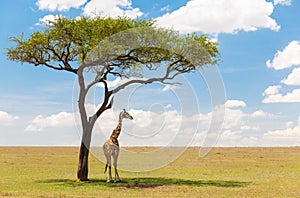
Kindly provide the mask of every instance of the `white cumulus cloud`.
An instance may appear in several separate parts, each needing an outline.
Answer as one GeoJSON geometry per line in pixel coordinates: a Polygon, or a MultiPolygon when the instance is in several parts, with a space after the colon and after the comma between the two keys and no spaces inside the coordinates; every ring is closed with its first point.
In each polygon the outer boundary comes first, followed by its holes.
{"type": "MultiPolygon", "coordinates": [[[[133,116],[134,120],[123,120],[122,133],[119,139],[121,146],[167,146],[178,145],[183,146],[194,145],[201,146],[204,140],[209,134],[207,134],[212,123],[212,111],[204,114],[200,113],[189,115],[183,115],[179,111],[165,108],[163,112],[158,113],[150,110],[134,109],[128,109],[128,112],[133,116]]],[[[299,124],[295,127],[293,122],[285,123],[281,123],[288,128],[281,130],[276,130],[266,127],[280,118],[259,109],[253,112],[247,112],[246,103],[240,100],[228,100],[225,105],[225,118],[222,130],[218,132],[220,136],[218,146],[234,146],[269,145],[275,145],[290,144],[292,145],[296,142],[290,137],[297,137],[299,128],[299,124]],[[262,129],[268,132],[257,135],[252,135],[252,132],[258,133],[262,129]],[[277,139],[276,143],[273,142],[274,138],[277,139]],[[284,135],[281,137],[282,132],[284,135]]],[[[70,128],[74,126],[73,113],[62,112],[48,116],[40,115],[31,120],[24,131],[49,131],[49,129],[62,132],[57,134],[64,136],[65,132],[75,130],[70,128]]],[[[100,117],[95,126],[93,134],[92,145],[101,145],[109,136],[118,123],[118,115],[121,110],[116,109],[107,111],[100,117]]],[[[87,104],[87,108],[96,108],[92,104],[87,104]]]]}
{"type": "Polygon", "coordinates": [[[57,114],[53,114],[49,116],[38,115],[37,117],[36,117],[31,121],[30,122],[25,129],[25,131],[30,131],[35,132],[42,131],[47,128],[52,127],[63,127],[74,126],[74,115],[71,113],[63,112],[61,112],[57,114]]]}
{"type": "Polygon", "coordinates": [[[50,22],[55,22],[59,17],[63,17],[60,15],[53,15],[49,14],[51,15],[47,15],[42,18],[38,19],[40,20],[34,25],[39,26],[49,25],[52,23],[50,22]]]}
{"type": "MultiPolygon", "coordinates": [[[[192,145],[201,145],[207,135],[211,124],[213,124],[212,119],[212,112],[189,115],[182,115],[179,111],[166,109],[164,112],[158,113],[150,111],[138,109],[129,109],[128,112],[133,116],[133,120],[124,121],[123,124],[122,134],[120,138],[120,143],[123,145],[145,145],[157,146],[178,145],[185,146],[189,145],[191,140],[194,139],[192,145]],[[178,139],[180,136],[180,142],[178,139]]],[[[226,102],[225,107],[226,112],[222,130],[217,132],[213,131],[220,134],[225,141],[230,140],[237,144],[244,131],[257,131],[259,127],[256,122],[252,121],[252,114],[246,113],[241,109],[247,106],[244,101],[236,100],[231,100],[226,102]]],[[[108,111],[100,118],[98,127],[101,128],[95,132],[100,137],[95,140],[97,145],[101,144],[106,138],[108,138],[112,131],[117,126],[118,120],[118,116],[112,111],[108,111]],[[105,134],[105,137],[100,138],[101,133],[105,134]]],[[[267,115],[269,114],[259,109],[260,114],[267,115]]],[[[258,119],[267,119],[261,115],[258,119]]]]}
{"type": "Polygon", "coordinates": [[[225,104],[226,107],[229,108],[244,107],[246,107],[247,106],[245,102],[240,100],[227,100],[225,104]]]}
{"type": "MultiPolygon", "coordinates": [[[[183,146],[187,146],[193,138],[193,136],[197,131],[197,124],[200,117],[195,115],[189,116],[182,115],[181,113],[174,110],[165,110],[164,112],[158,113],[152,111],[137,109],[129,109],[128,112],[133,116],[133,120],[123,120],[122,132],[121,136],[119,140],[121,145],[125,146],[128,145],[152,145],[159,146],[176,145],[180,144],[183,146]],[[183,136],[184,139],[181,139],[179,142],[178,136],[183,136]],[[187,135],[191,133],[191,136],[187,135]]],[[[111,133],[118,123],[118,109],[116,114],[112,111],[108,111],[101,116],[96,127],[95,134],[98,138],[93,141],[97,142],[98,141],[97,145],[102,144],[104,140],[108,138],[111,133]],[[103,133],[105,137],[100,138],[103,133]]]]}
{"type": "Polygon", "coordinates": [[[275,86],[270,86],[264,91],[263,96],[266,96],[278,94],[280,89],[283,88],[279,85],[273,85],[275,86]]]}
{"type": "Polygon", "coordinates": [[[272,145],[283,146],[298,146],[300,142],[300,116],[298,119],[298,125],[294,127],[293,128],[291,124],[287,124],[287,128],[285,129],[279,130],[269,131],[263,135],[263,139],[267,142],[272,145]]]}
{"type": "Polygon", "coordinates": [[[292,1],[293,0],[274,0],[274,5],[287,5],[287,6],[291,5],[292,1]]]}
{"type": "Polygon", "coordinates": [[[300,67],[298,68],[294,68],[291,74],[289,74],[289,76],[281,81],[281,83],[283,83],[287,85],[300,85],[300,67]]]}
{"type": "Polygon", "coordinates": [[[250,115],[254,118],[265,117],[271,117],[272,115],[261,110],[258,110],[254,112],[250,115]]]}
{"type": "MultiPolygon", "coordinates": [[[[272,68],[276,70],[280,70],[288,68],[295,67],[289,75],[281,81],[281,83],[290,86],[295,86],[300,85],[300,48],[300,41],[296,41],[294,40],[289,43],[282,51],[278,51],[274,56],[273,60],[269,59],[266,63],[268,68],[272,68]]],[[[262,102],[265,103],[291,103],[300,102],[300,89],[295,89],[284,94],[281,92],[282,88],[281,84],[276,86],[271,86],[266,89],[263,94],[265,97],[262,102]]]]}
{"type": "Polygon", "coordinates": [[[274,68],[275,70],[279,70],[287,68],[294,66],[300,66],[300,42],[293,40],[295,41],[291,41],[282,51],[277,51],[277,52],[274,56],[273,60],[271,60],[269,59],[266,63],[267,67],[270,68],[274,68]]]}
{"type": "Polygon", "coordinates": [[[300,89],[295,89],[285,94],[278,93],[274,94],[268,95],[264,98],[262,102],[265,103],[296,103],[300,102],[300,89]]]}
{"type": "Polygon", "coordinates": [[[4,111],[0,111],[0,123],[3,125],[9,125],[13,123],[15,121],[19,119],[19,117],[18,116],[14,116],[4,111]]]}
{"type": "Polygon", "coordinates": [[[79,8],[87,2],[87,0],[38,0],[36,3],[37,7],[38,5],[39,10],[47,10],[53,12],[57,10],[60,11],[67,11],[72,8],[79,8]]]}
{"type": "Polygon", "coordinates": [[[92,17],[96,15],[107,17],[111,17],[115,18],[121,16],[126,16],[131,18],[135,18],[140,16],[144,14],[143,13],[139,8],[134,8],[133,9],[131,0],[108,0],[110,1],[104,0],[92,0],[87,3],[83,9],[83,15],[87,16],[92,17]]]}
{"type": "Polygon", "coordinates": [[[266,28],[277,31],[281,28],[271,16],[274,9],[273,3],[262,0],[189,0],[186,5],[172,12],[156,18],[158,25],[164,27],[171,27],[184,33],[191,32],[201,32],[214,34],[223,33],[235,33],[241,30],[246,31],[255,31],[260,28],[266,28]]]}

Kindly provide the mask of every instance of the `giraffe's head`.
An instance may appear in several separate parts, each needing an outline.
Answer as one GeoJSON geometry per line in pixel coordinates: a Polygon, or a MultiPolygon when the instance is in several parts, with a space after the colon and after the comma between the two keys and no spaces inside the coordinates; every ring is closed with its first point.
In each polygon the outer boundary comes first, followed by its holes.
{"type": "Polygon", "coordinates": [[[120,112],[119,118],[122,119],[126,119],[133,120],[133,118],[124,108],[123,111],[120,112]]]}

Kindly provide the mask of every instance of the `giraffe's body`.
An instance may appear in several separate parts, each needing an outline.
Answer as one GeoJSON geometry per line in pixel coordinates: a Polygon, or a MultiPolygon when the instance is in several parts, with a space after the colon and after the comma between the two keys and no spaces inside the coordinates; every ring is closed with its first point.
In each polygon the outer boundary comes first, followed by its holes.
{"type": "Polygon", "coordinates": [[[119,118],[119,122],[117,126],[113,131],[109,139],[104,143],[103,147],[103,151],[107,161],[106,164],[104,173],[105,171],[106,173],[107,167],[109,167],[108,178],[107,182],[110,182],[112,178],[111,173],[111,158],[112,156],[114,161],[115,175],[114,182],[120,181],[120,178],[117,169],[117,162],[119,154],[119,145],[118,138],[121,132],[122,125],[122,121],[124,118],[129,119],[133,119],[131,115],[125,111],[125,109],[120,113],[119,118]]]}

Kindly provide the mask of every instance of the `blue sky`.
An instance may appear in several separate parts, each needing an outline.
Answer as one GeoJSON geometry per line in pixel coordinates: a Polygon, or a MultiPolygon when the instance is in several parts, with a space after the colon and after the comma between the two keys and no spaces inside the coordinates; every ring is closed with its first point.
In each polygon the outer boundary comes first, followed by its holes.
{"type": "MultiPolygon", "coordinates": [[[[0,11],[0,44],[1,48],[0,59],[1,72],[0,77],[0,145],[79,145],[79,136],[73,116],[75,112],[73,90],[75,76],[66,72],[59,72],[45,68],[11,62],[6,59],[5,49],[13,45],[8,42],[9,37],[20,35],[23,31],[25,36],[44,28],[43,23],[58,14],[67,17],[90,16],[94,14],[115,17],[123,14],[130,17],[155,18],[158,26],[167,28],[171,27],[183,33],[195,32],[208,35],[218,41],[222,60],[217,67],[222,77],[226,92],[225,119],[217,146],[291,146],[300,145],[300,114],[299,110],[300,96],[300,2],[292,0],[276,0],[272,1],[258,0],[191,0],[177,1],[97,0],[51,0],[13,0],[1,2],[0,11]]],[[[116,124],[115,116],[124,106],[139,119],[126,123],[120,142],[124,145],[168,145],[174,143],[170,139],[178,135],[195,145],[201,145],[206,136],[211,121],[212,109],[209,92],[203,76],[198,73],[186,76],[182,79],[191,83],[189,91],[183,93],[183,87],[167,87],[157,84],[151,86],[133,87],[118,95],[115,109],[102,117],[95,131],[95,144],[101,143],[109,134],[116,124]],[[129,102],[121,100],[126,96],[129,102]],[[176,120],[182,124],[176,125],[176,120]],[[194,105],[200,108],[195,110],[194,105]]]]}

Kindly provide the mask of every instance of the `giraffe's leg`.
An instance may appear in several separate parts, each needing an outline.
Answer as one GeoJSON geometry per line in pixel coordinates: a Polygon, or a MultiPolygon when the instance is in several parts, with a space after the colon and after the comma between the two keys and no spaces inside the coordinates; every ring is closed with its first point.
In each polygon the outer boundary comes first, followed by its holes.
{"type": "Polygon", "coordinates": [[[110,182],[112,178],[111,171],[111,157],[109,157],[111,156],[107,157],[107,164],[109,169],[108,172],[108,177],[107,182],[110,182]]]}
{"type": "Polygon", "coordinates": [[[103,146],[103,151],[106,158],[106,164],[104,172],[105,173],[107,169],[107,167],[109,167],[108,176],[107,182],[110,182],[112,178],[111,173],[111,153],[109,148],[109,144],[106,142],[103,146]]]}
{"type": "Polygon", "coordinates": [[[109,167],[109,176],[107,182],[110,182],[112,178],[111,173],[111,164],[109,167]]]}
{"type": "Polygon", "coordinates": [[[117,168],[117,164],[119,153],[119,148],[117,148],[116,151],[113,156],[114,160],[115,175],[114,182],[118,182],[121,181],[119,176],[117,168]]]}

